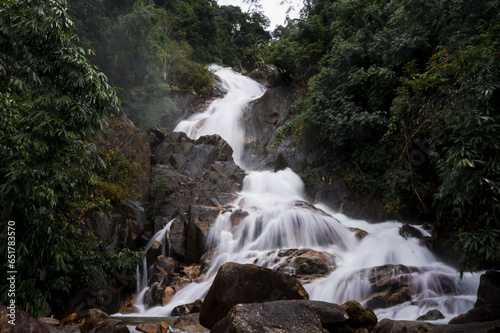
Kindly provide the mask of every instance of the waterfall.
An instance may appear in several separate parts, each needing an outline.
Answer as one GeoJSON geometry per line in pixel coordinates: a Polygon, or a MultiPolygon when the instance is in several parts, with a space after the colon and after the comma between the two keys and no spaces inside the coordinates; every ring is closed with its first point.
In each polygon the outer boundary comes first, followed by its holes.
{"type": "MultiPolygon", "coordinates": [[[[462,280],[455,269],[441,262],[415,237],[403,237],[398,233],[402,223],[395,221],[373,224],[360,220],[353,220],[321,204],[313,205],[303,197],[304,185],[300,177],[289,168],[278,172],[249,170],[237,199],[233,203],[233,209],[220,214],[208,234],[207,245],[215,249],[206,278],[203,282],[191,283],[175,294],[168,305],[147,310],[150,315],[168,315],[176,305],[188,303],[203,297],[207,293],[219,267],[226,262],[253,263],[261,266],[292,272],[294,259],[286,259],[285,251],[312,250],[334,261],[334,269],[323,276],[303,283],[311,298],[341,304],[346,301],[353,299],[367,306],[378,300],[369,297],[373,294],[373,283],[392,279],[398,283],[405,283],[412,291],[411,300],[375,310],[379,320],[385,318],[412,320],[432,309],[439,309],[446,317],[443,322],[473,307],[479,282],[479,275],[466,274],[462,280]],[[362,229],[368,233],[360,239],[352,228],[362,229]],[[245,212],[236,222],[233,215],[236,211],[245,212]]],[[[227,93],[223,98],[212,103],[206,112],[194,115],[177,126],[175,131],[183,131],[193,139],[209,134],[220,134],[233,148],[235,162],[241,165],[245,136],[244,129],[241,125],[242,113],[248,102],[261,96],[265,90],[261,85],[229,69],[214,66],[223,88],[227,93]]]]}
{"type": "MultiPolygon", "coordinates": [[[[148,270],[146,257],[144,257],[142,263],[137,265],[137,281],[136,292],[137,296],[134,305],[138,310],[140,314],[145,312],[144,296],[148,288],[148,270]]],[[[173,219],[166,224],[163,228],[154,234],[148,242],[143,251],[146,254],[153,245],[157,241],[161,243],[160,248],[162,256],[167,254],[166,247],[166,245],[170,246],[169,236],[171,227],[175,219],[173,219]],[[165,239],[167,239],[167,244],[165,244],[165,239]]],[[[170,257],[170,252],[168,254],[170,257]]]]}

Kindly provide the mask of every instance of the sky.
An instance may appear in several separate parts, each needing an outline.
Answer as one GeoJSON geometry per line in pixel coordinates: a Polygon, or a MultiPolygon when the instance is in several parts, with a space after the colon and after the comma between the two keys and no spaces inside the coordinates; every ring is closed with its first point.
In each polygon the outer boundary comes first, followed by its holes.
{"type": "MultiPolygon", "coordinates": [[[[285,23],[286,12],[289,6],[290,5],[280,5],[281,0],[262,0],[262,9],[265,15],[270,19],[271,23],[269,30],[272,31],[278,25],[284,25],[285,23]]],[[[219,5],[233,5],[240,6],[245,13],[250,5],[244,3],[240,0],[217,0],[219,5]]],[[[290,13],[291,18],[299,18],[299,9],[294,10],[296,11],[290,13]]],[[[300,8],[301,0],[293,0],[293,2],[297,8],[300,8]]]]}

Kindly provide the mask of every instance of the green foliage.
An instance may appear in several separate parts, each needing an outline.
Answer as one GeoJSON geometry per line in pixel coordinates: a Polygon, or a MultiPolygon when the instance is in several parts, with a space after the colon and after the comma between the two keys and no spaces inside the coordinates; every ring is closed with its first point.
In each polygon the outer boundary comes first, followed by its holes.
{"type": "Polygon", "coordinates": [[[313,149],[322,151],[325,160],[336,174],[340,175],[353,187],[366,195],[375,193],[383,200],[388,213],[396,217],[409,217],[405,212],[438,219],[438,229],[451,231],[463,256],[462,269],[470,269],[483,262],[493,263],[499,261],[498,218],[498,122],[499,77],[498,68],[498,23],[492,19],[498,17],[498,1],[469,1],[381,0],[377,1],[347,0],[330,1],[316,0],[305,7],[302,21],[291,23],[275,31],[276,40],[262,52],[265,59],[279,67],[299,93],[301,106],[298,117],[277,131],[276,143],[291,135],[299,136],[313,149]],[[484,26],[476,30],[482,19],[484,26]]]}
{"type": "MultiPolygon", "coordinates": [[[[2,113],[0,147],[0,200],[3,206],[0,217],[3,221],[14,220],[16,224],[16,258],[17,282],[16,307],[37,315],[43,314],[49,302],[54,310],[59,308],[64,297],[76,289],[88,286],[109,267],[125,265],[130,268],[131,262],[127,256],[117,253],[101,255],[93,250],[96,244],[89,238],[85,238],[80,229],[70,218],[69,204],[80,200],[86,196],[89,183],[93,181],[93,168],[100,163],[95,147],[86,141],[102,129],[102,118],[110,109],[119,109],[119,103],[114,90],[107,84],[105,76],[89,63],[83,50],[74,45],[73,24],[68,14],[66,1],[33,0],[28,2],[12,0],[4,2],[0,10],[0,106],[2,113]]],[[[1,279],[2,298],[7,297],[5,280],[1,279]]],[[[1,241],[0,251],[7,254],[7,242],[1,241]]],[[[6,235],[6,223],[2,223],[2,235],[6,235]]]]}
{"type": "Polygon", "coordinates": [[[500,61],[498,56],[500,49],[500,42],[498,38],[500,30],[500,22],[494,20],[478,28],[477,34],[460,32],[454,35],[446,46],[432,56],[424,74],[413,73],[403,81],[407,90],[401,90],[396,115],[402,126],[417,133],[413,137],[421,137],[425,135],[429,143],[429,153],[439,180],[438,187],[434,194],[435,205],[440,225],[457,231],[458,238],[456,245],[463,254],[462,268],[472,269],[483,260],[491,262],[500,259],[500,245],[498,216],[499,211],[500,154],[499,150],[500,124],[499,104],[500,98],[500,61]],[[411,105],[411,112],[405,112],[409,105],[411,105]],[[406,101],[406,107],[400,101],[406,101]],[[443,129],[446,136],[443,141],[443,129]]]}

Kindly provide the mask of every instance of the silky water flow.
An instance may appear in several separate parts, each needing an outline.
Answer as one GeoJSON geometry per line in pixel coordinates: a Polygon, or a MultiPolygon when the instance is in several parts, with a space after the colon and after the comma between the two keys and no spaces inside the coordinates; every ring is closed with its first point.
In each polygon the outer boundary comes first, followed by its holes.
{"type": "MultiPolygon", "coordinates": [[[[248,170],[242,190],[233,204],[234,210],[241,209],[249,214],[236,226],[231,225],[230,212],[220,214],[208,234],[207,248],[215,248],[209,270],[204,281],[189,284],[174,295],[170,303],[163,307],[156,307],[145,310],[141,301],[147,286],[147,270],[138,268],[138,300],[136,305],[140,311],[139,315],[163,317],[170,314],[175,306],[192,302],[206,295],[220,266],[227,262],[252,263],[273,269],[279,268],[293,274],[293,260],[288,262],[291,267],[283,269],[287,257],[279,254],[281,249],[310,249],[327,254],[334,259],[335,268],[329,275],[302,283],[312,299],[342,304],[352,298],[365,306],[370,306],[369,298],[373,293],[373,280],[404,279],[412,291],[411,300],[397,305],[375,309],[378,319],[415,320],[430,310],[437,309],[446,317],[433,323],[446,323],[452,318],[471,309],[475,301],[480,274],[467,274],[461,279],[456,269],[441,262],[415,237],[402,237],[399,233],[402,223],[395,221],[375,223],[352,219],[331,209],[325,204],[310,205],[303,196],[304,185],[300,177],[289,168],[277,172],[248,170]],[[357,238],[354,228],[366,231],[367,235],[361,239],[357,238]]],[[[235,162],[243,168],[242,157],[244,150],[245,131],[241,124],[242,115],[249,102],[262,96],[266,89],[256,82],[227,68],[213,66],[226,93],[224,97],[211,103],[206,112],[196,114],[178,124],[174,131],[183,131],[194,140],[203,135],[218,134],[231,145],[235,162]]],[[[168,230],[167,226],[152,238],[161,239],[168,230]]],[[[416,225],[424,235],[429,233],[416,225]]]]}

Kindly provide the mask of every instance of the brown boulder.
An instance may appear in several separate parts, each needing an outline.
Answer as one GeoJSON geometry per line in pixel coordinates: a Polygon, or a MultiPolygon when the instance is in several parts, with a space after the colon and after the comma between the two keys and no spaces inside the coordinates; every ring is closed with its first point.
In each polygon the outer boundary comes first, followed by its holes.
{"type": "Polygon", "coordinates": [[[334,255],[326,252],[321,252],[306,248],[301,249],[284,249],[271,251],[265,255],[273,260],[271,261],[258,262],[259,264],[265,267],[270,267],[289,274],[300,279],[301,282],[315,278],[326,276],[336,268],[334,255]]]}
{"type": "Polygon", "coordinates": [[[359,302],[352,300],[345,303],[341,306],[346,312],[348,316],[347,324],[350,328],[354,329],[359,328],[366,328],[370,330],[376,325],[378,321],[377,317],[373,311],[368,308],[364,308],[359,302]]]}
{"type": "Polygon", "coordinates": [[[442,319],[446,318],[444,316],[439,310],[435,309],[436,310],[431,310],[424,314],[424,315],[420,316],[415,320],[419,321],[430,321],[442,319]]]}
{"type": "Polygon", "coordinates": [[[136,326],[136,330],[146,333],[158,333],[159,329],[159,327],[157,324],[153,323],[141,323],[136,326]]]}
{"type": "Polygon", "coordinates": [[[110,316],[110,315],[101,310],[97,309],[89,309],[84,319],[84,323],[80,327],[80,332],[83,333],[129,333],[129,329],[127,327],[122,321],[113,319],[110,316]]]}
{"type": "Polygon", "coordinates": [[[211,328],[228,313],[234,305],[242,303],[257,303],[268,302],[277,300],[298,299],[308,299],[309,297],[306,291],[297,279],[286,274],[276,271],[250,264],[244,265],[230,262],[223,265],[219,270],[212,285],[205,298],[200,313],[200,323],[206,327],[211,328]]]}
{"type": "Polygon", "coordinates": [[[195,301],[195,302],[187,304],[176,306],[172,311],[171,316],[181,316],[186,315],[192,313],[199,313],[203,302],[202,298],[195,301]]]}
{"type": "Polygon", "coordinates": [[[180,317],[174,322],[172,326],[178,328],[180,331],[190,333],[203,333],[208,332],[208,329],[204,327],[200,324],[199,319],[200,314],[198,313],[194,313],[192,314],[188,314],[180,317]]]}
{"type": "Polygon", "coordinates": [[[26,312],[20,310],[10,309],[4,305],[0,305],[0,332],[4,333],[51,333],[48,327],[26,312]]]}

